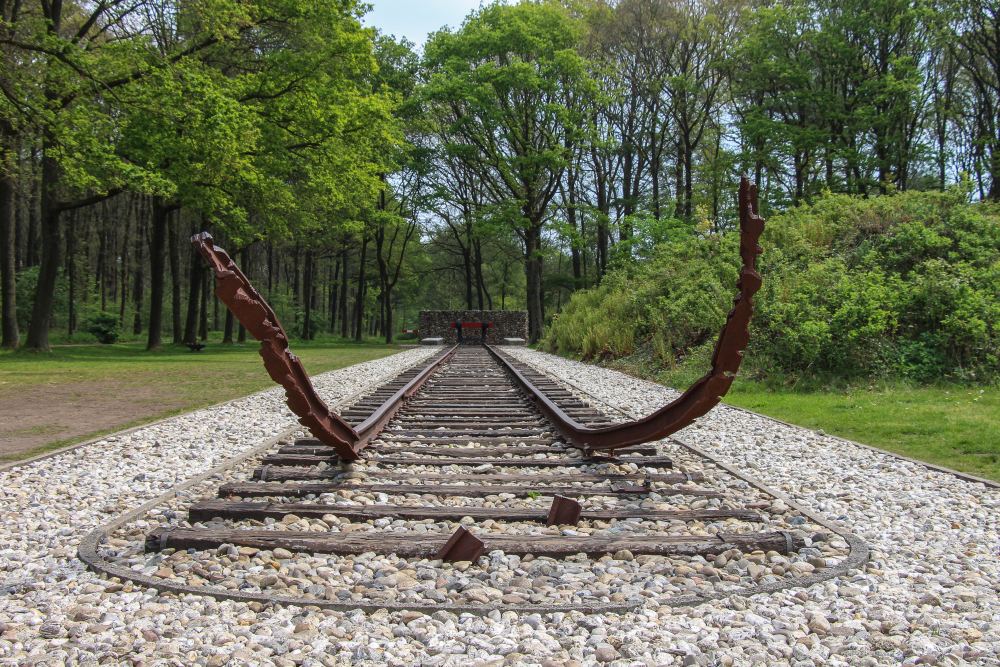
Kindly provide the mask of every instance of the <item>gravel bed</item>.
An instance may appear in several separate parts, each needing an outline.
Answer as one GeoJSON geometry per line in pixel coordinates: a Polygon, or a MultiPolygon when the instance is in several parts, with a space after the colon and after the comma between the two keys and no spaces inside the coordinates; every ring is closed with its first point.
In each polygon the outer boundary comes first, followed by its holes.
{"type": "MultiPolygon", "coordinates": [[[[785,425],[723,404],[675,437],[708,451],[865,539],[873,548],[873,561],[860,572],[801,591],[754,598],[752,616],[742,615],[750,635],[768,639],[745,651],[716,651],[714,660],[724,665],[731,656],[738,664],[770,645],[768,665],[779,656],[795,664],[1000,664],[1000,491],[807,429],[785,425]],[[808,603],[795,602],[804,592],[808,603]]],[[[619,373],[523,348],[513,348],[510,355],[597,397],[634,418],[646,414],[676,397],[678,392],[619,373]]]]}
{"type": "MultiPolygon", "coordinates": [[[[631,538],[663,536],[694,536],[781,531],[802,537],[807,547],[789,556],[761,551],[742,553],[734,548],[706,558],[665,557],[637,554],[621,549],[600,558],[551,559],[494,552],[476,562],[455,565],[435,560],[406,560],[382,553],[353,556],[310,554],[227,545],[211,550],[166,550],[153,556],[143,553],[144,536],[155,526],[191,528],[185,508],[200,495],[212,497],[220,483],[245,480],[262,456],[250,459],[119,528],[110,538],[104,557],[127,569],[177,585],[295,599],[374,604],[417,604],[432,608],[441,602],[466,606],[497,604],[663,604],[672,597],[729,593],[742,588],[788,582],[838,564],[847,553],[846,543],[773,498],[683,448],[667,442],[674,467],[669,470],[699,474],[699,482],[653,483],[651,493],[637,496],[611,494],[606,481],[574,482],[573,487],[610,492],[582,499],[585,509],[627,509],[641,516],[624,520],[582,520],[578,526],[548,527],[541,523],[485,520],[477,522],[470,517],[413,522],[388,517],[350,521],[334,508],[322,516],[288,516],[258,520],[213,519],[193,524],[196,529],[287,531],[321,533],[416,534],[441,544],[462,524],[487,540],[495,535],[631,538]],[[760,520],[726,517],[698,520],[655,520],[640,518],[646,510],[690,510],[747,509],[752,502],[760,520]],[[721,495],[709,498],[682,491],[688,487],[721,495]]],[[[482,497],[436,495],[432,483],[421,493],[394,492],[392,483],[379,491],[365,487],[385,472],[377,457],[349,464],[318,464],[342,487],[332,492],[305,496],[246,499],[256,502],[321,504],[344,508],[389,504],[414,507],[533,509],[545,515],[552,500],[547,494],[526,497],[501,491],[482,497]]],[[[392,471],[419,485],[423,474],[451,475],[447,485],[477,484],[476,474],[523,471],[500,463],[477,466],[393,465],[392,471]]],[[[656,468],[640,468],[624,454],[621,462],[578,466],[577,472],[610,473],[664,472],[656,468]]],[[[559,485],[566,477],[560,468],[550,467],[532,470],[533,479],[559,485]]],[[[527,458],[564,461],[565,454],[538,454],[527,458]]]]}
{"type": "MultiPolygon", "coordinates": [[[[92,527],[290,426],[291,420],[275,391],[185,416],[0,475],[6,513],[0,537],[0,664],[339,665],[343,664],[444,665],[759,665],[1000,664],[998,492],[808,431],[721,407],[679,435],[865,537],[875,547],[871,564],[838,580],[751,598],[737,596],[689,609],[650,605],[635,613],[614,615],[491,613],[487,618],[449,613],[446,605],[429,617],[413,612],[363,614],[223,601],[188,595],[178,597],[91,575],[74,559],[75,545],[92,527]]],[[[317,587],[308,570],[324,567],[322,585],[338,575],[410,594],[435,588],[427,577],[439,564],[401,561],[388,566],[343,569],[341,560],[314,556],[315,563],[281,554],[226,549],[207,565],[268,559],[256,587],[294,580],[317,587]]],[[[514,349],[511,354],[572,384],[585,384],[604,401],[633,413],[644,413],[676,395],[660,386],[524,349],[514,349]]],[[[617,554],[600,560],[601,571],[580,564],[580,584],[621,576],[618,570],[645,568],[653,588],[690,585],[706,566],[724,572],[727,565],[676,563],[668,573],[662,560],[617,554]]],[[[316,384],[327,396],[344,395],[395,364],[402,368],[428,352],[417,350],[331,374],[316,384]]],[[[492,599],[511,586],[513,563],[496,553],[497,578],[491,581],[487,569],[459,564],[451,566],[470,595],[492,599]]],[[[540,579],[557,564],[541,557],[516,564],[540,579]]],[[[202,552],[184,553],[177,564],[193,569],[202,552]]],[[[210,578],[226,574],[203,569],[210,578]]]]}

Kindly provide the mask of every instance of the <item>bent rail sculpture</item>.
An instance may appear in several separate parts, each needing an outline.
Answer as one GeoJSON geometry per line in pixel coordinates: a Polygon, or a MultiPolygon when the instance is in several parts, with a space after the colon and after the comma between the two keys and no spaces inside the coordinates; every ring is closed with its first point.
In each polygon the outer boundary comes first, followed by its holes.
{"type": "MultiPolygon", "coordinates": [[[[577,422],[539,389],[499,351],[490,346],[485,346],[502,364],[552,422],[567,442],[590,451],[609,451],[667,437],[705,414],[721,401],[735,379],[749,340],[749,326],[753,313],[753,298],[763,282],[756,268],[756,258],[763,251],[758,244],[765,220],[758,216],[757,188],[744,176],[740,184],[738,200],[742,267],[737,285],[738,295],[717,340],[710,370],[677,399],[639,420],[602,427],[590,427],[577,422]]],[[[203,232],[192,237],[192,242],[213,268],[216,278],[216,294],[254,337],[261,341],[260,353],[270,377],[285,388],[288,405],[317,439],[336,450],[342,460],[358,460],[360,452],[434,371],[454,353],[454,347],[429,365],[357,427],[353,427],[329,408],[317,394],[300,361],[289,349],[287,336],[274,312],[224,250],[214,245],[210,234],[203,232]]]]}
{"type": "Polygon", "coordinates": [[[604,427],[589,427],[577,422],[540,391],[498,351],[489,348],[553,422],[564,438],[569,442],[585,449],[607,451],[664,438],[687,426],[717,405],[728,391],[736,376],[749,340],[749,326],[753,313],[753,297],[762,285],[762,279],[756,268],[756,257],[763,252],[758,243],[766,222],[758,213],[757,188],[744,176],[741,180],[738,198],[740,233],[740,251],[742,266],[737,286],[739,293],[720,333],[713,355],[711,369],[678,398],[642,419],[604,427]]]}
{"type": "Polygon", "coordinates": [[[216,293],[237,319],[261,344],[260,353],[270,377],[285,389],[287,404],[292,411],[317,439],[335,449],[340,459],[348,461],[360,459],[359,453],[392,416],[405,398],[413,394],[432,372],[448,355],[443,357],[419,374],[367,420],[354,428],[330,409],[317,393],[298,357],[291,352],[287,335],[273,310],[225,251],[214,244],[210,233],[202,232],[193,236],[191,241],[212,268],[216,278],[216,293]]]}

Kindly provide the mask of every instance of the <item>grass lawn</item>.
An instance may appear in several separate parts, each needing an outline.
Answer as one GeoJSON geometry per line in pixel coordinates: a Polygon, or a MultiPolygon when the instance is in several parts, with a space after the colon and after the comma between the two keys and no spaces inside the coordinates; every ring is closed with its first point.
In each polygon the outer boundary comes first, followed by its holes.
{"type": "MultiPolygon", "coordinates": [[[[1000,387],[951,385],[915,386],[902,383],[867,386],[788,388],[739,378],[723,402],[805,427],[1000,482],[1000,387]]],[[[616,361],[608,365],[625,372],[684,390],[707,369],[707,362],[697,359],[673,371],[650,372],[649,360],[636,357],[616,361]]]]}
{"type": "MultiPolygon", "coordinates": [[[[204,351],[192,354],[186,347],[169,345],[156,352],[145,352],[141,343],[64,345],[54,347],[52,353],[0,352],[0,461],[16,460],[97,436],[238,397],[275,386],[263,368],[256,341],[227,347],[212,339],[204,351]]],[[[311,375],[390,355],[400,349],[376,343],[354,343],[332,338],[307,343],[296,341],[291,345],[311,375]]]]}
{"type": "Polygon", "coordinates": [[[937,386],[928,387],[890,386],[871,388],[857,388],[841,391],[799,391],[770,389],[758,383],[738,381],[724,402],[792,423],[982,477],[1000,481],[1000,389],[993,387],[937,386]]]}

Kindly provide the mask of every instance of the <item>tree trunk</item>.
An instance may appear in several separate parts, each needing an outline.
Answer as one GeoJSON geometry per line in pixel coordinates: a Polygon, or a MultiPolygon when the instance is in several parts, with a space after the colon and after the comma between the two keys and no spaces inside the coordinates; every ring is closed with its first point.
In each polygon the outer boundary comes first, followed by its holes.
{"type": "Polygon", "coordinates": [[[359,342],[363,340],[363,321],[365,294],[366,289],[365,278],[365,267],[368,242],[368,236],[366,232],[363,236],[361,250],[359,258],[359,266],[357,286],[357,291],[355,301],[355,340],[359,342]]]}
{"type": "Polygon", "coordinates": [[[49,330],[55,298],[55,291],[60,263],[60,243],[61,239],[60,210],[57,205],[55,189],[59,179],[59,168],[54,158],[44,151],[42,161],[41,209],[40,234],[41,257],[35,295],[27,341],[27,348],[44,352],[50,350],[49,337],[49,330]]]}
{"type": "MultiPolygon", "coordinates": [[[[181,218],[179,211],[172,218],[173,222],[169,228],[169,249],[172,293],[171,308],[172,336],[174,344],[184,343],[181,311],[182,275],[180,255],[180,241],[179,237],[181,218]]],[[[196,263],[201,260],[196,257],[192,260],[196,263]]]]}
{"type": "Polygon", "coordinates": [[[227,307],[226,312],[224,326],[224,334],[222,344],[227,345],[233,345],[234,319],[232,312],[227,307]]]}
{"type": "Polygon", "coordinates": [[[528,317],[529,343],[537,343],[541,336],[543,315],[542,298],[542,269],[541,246],[541,221],[531,221],[525,232],[525,252],[526,298],[528,317]]]}
{"type": "Polygon", "coordinates": [[[341,281],[340,302],[340,335],[343,339],[348,337],[348,329],[349,325],[348,318],[348,271],[349,255],[345,246],[343,261],[343,269],[341,281]]]}
{"type": "MultiPolygon", "coordinates": [[[[245,247],[240,250],[240,261],[241,267],[245,275],[249,278],[250,276],[250,272],[249,251],[248,247],[245,247]]],[[[237,343],[246,343],[246,329],[241,322],[238,327],[237,338],[237,343]]]]}
{"type": "Polygon", "coordinates": [[[150,303],[149,328],[147,340],[147,350],[158,349],[162,343],[161,334],[164,291],[165,263],[164,258],[167,233],[168,217],[172,207],[160,197],[154,198],[152,213],[152,231],[150,245],[150,303]]]}
{"type": "Polygon", "coordinates": [[[480,239],[476,238],[472,242],[474,254],[474,263],[476,275],[479,309],[484,310],[484,296],[489,310],[492,310],[492,299],[486,287],[483,272],[483,260],[480,239]]]}
{"type": "MultiPolygon", "coordinates": [[[[197,337],[199,301],[201,292],[201,278],[202,276],[201,265],[198,257],[192,257],[189,273],[189,284],[186,316],[185,321],[183,342],[189,344],[197,342],[197,337]]],[[[191,229],[197,231],[196,226],[191,229]]]]}
{"type": "Polygon", "coordinates": [[[335,268],[329,280],[330,301],[329,305],[330,313],[329,330],[332,335],[336,333],[336,328],[338,308],[338,299],[339,279],[341,267],[341,258],[338,256],[336,260],[335,268]]]}
{"type": "Polygon", "coordinates": [[[468,243],[462,245],[462,249],[465,281],[465,294],[466,308],[470,310],[474,309],[473,298],[473,273],[471,253],[468,243]]]}
{"type": "Polygon", "coordinates": [[[302,282],[304,314],[301,335],[304,340],[312,340],[312,326],[314,294],[314,259],[312,251],[306,249],[305,254],[302,282]]]}
{"type": "Polygon", "coordinates": [[[394,343],[394,334],[393,311],[391,303],[391,293],[392,287],[387,287],[383,295],[384,307],[383,322],[382,322],[385,332],[385,340],[388,345],[394,343]]]}
{"type": "MultiPolygon", "coordinates": [[[[127,209],[132,206],[127,206],[124,218],[124,230],[121,251],[120,285],[118,297],[119,299],[119,327],[125,328],[125,317],[128,298],[129,258],[130,244],[130,234],[132,226],[132,221],[127,209]]],[[[131,204],[130,200],[127,204],[131,204]]]]}
{"type": "Polygon", "coordinates": [[[208,304],[210,292],[210,282],[204,274],[204,269],[201,268],[200,262],[195,262],[199,266],[201,289],[200,297],[199,338],[202,341],[206,341],[208,337],[208,304]]]}
{"type": "Polygon", "coordinates": [[[567,221],[573,232],[573,236],[571,240],[571,247],[572,267],[574,279],[574,290],[582,287],[582,272],[580,250],[580,244],[583,236],[578,236],[579,231],[577,221],[576,182],[576,175],[574,169],[567,169],[566,205],[567,221]]]}
{"type": "Polygon", "coordinates": [[[693,198],[692,166],[693,152],[689,143],[685,142],[684,161],[684,212],[685,220],[692,220],[693,210],[692,202],[693,198]]]}
{"type": "Polygon", "coordinates": [[[684,190],[684,153],[681,142],[678,139],[675,143],[676,155],[674,174],[675,188],[675,209],[674,216],[679,219],[684,218],[684,200],[683,196],[684,190]]]}
{"type": "Polygon", "coordinates": [[[137,227],[135,241],[135,268],[133,288],[134,315],[133,322],[133,335],[141,335],[142,327],[142,314],[144,294],[144,257],[145,231],[146,227],[145,222],[146,208],[141,199],[136,208],[136,221],[137,227]]]}
{"type": "Polygon", "coordinates": [[[107,246],[106,219],[95,211],[95,226],[97,227],[99,242],[97,260],[97,266],[95,278],[95,286],[100,297],[101,311],[105,311],[107,304],[106,286],[107,246]]]}
{"type": "MultiPolygon", "coordinates": [[[[42,203],[42,180],[32,167],[29,172],[30,190],[28,205],[26,262],[25,266],[30,267],[39,265],[41,261],[42,243],[42,215],[41,211],[42,203]]],[[[33,162],[36,155],[33,151],[33,162]]]]}
{"type": "Polygon", "coordinates": [[[1000,202],[1000,139],[994,139],[989,146],[989,161],[990,179],[991,179],[988,197],[992,202],[1000,202]]]}
{"type": "Polygon", "coordinates": [[[66,265],[65,269],[68,285],[67,337],[71,338],[76,329],[77,314],[75,309],[76,289],[76,212],[72,212],[70,222],[67,227],[66,246],[66,265]]]}
{"type": "MultiPolygon", "coordinates": [[[[2,343],[2,347],[12,349],[19,345],[20,339],[16,315],[16,283],[15,204],[15,185],[13,172],[0,168],[0,292],[2,300],[2,343]]],[[[0,156],[6,162],[8,156],[0,156]]]]}

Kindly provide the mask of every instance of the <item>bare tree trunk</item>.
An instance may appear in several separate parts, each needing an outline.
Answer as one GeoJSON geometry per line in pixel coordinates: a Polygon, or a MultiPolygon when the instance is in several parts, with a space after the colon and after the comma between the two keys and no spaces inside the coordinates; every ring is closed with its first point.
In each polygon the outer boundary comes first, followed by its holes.
{"type": "Polygon", "coordinates": [[[481,244],[481,240],[477,238],[472,241],[474,256],[474,263],[476,276],[479,308],[481,311],[484,307],[484,295],[489,310],[493,310],[492,303],[492,299],[486,286],[483,273],[483,262],[481,244]]]}
{"type": "MultiPolygon", "coordinates": [[[[13,172],[0,167],[0,291],[2,298],[2,347],[12,349],[19,345],[20,339],[16,314],[16,281],[15,204],[15,184],[13,172]]],[[[3,162],[10,162],[8,155],[1,155],[3,162]]]]}
{"type": "MultiPolygon", "coordinates": [[[[251,270],[249,258],[249,251],[248,247],[245,247],[240,250],[240,263],[245,275],[249,278],[251,274],[251,270]]],[[[246,329],[242,323],[238,325],[237,342],[242,343],[246,343],[246,329]]]]}
{"type": "MultiPolygon", "coordinates": [[[[169,248],[172,292],[171,301],[172,338],[174,344],[184,343],[181,313],[182,274],[180,254],[180,230],[181,218],[179,209],[172,217],[172,223],[169,227],[169,248]]],[[[193,261],[199,261],[196,257],[193,261]]]]}
{"type": "Polygon", "coordinates": [[[530,222],[528,228],[525,232],[525,252],[526,298],[528,317],[529,343],[536,343],[540,339],[542,331],[543,314],[541,239],[541,222],[530,222]]]}
{"type": "Polygon", "coordinates": [[[339,276],[341,268],[341,259],[338,255],[335,265],[335,268],[330,277],[329,295],[330,301],[329,305],[330,315],[329,330],[331,334],[336,334],[336,327],[338,308],[338,290],[339,276]]]}
{"type": "Polygon", "coordinates": [[[135,267],[133,289],[134,314],[133,323],[133,335],[141,335],[142,327],[142,316],[144,293],[144,259],[145,231],[146,227],[145,223],[146,207],[141,198],[136,205],[136,221],[137,227],[135,241],[135,267]]]}
{"type": "Polygon", "coordinates": [[[101,310],[105,312],[107,304],[106,284],[107,250],[107,243],[106,222],[105,218],[95,209],[95,224],[97,231],[99,241],[97,259],[97,267],[94,279],[96,288],[100,298],[101,310]]]}
{"type": "Polygon", "coordinates": [[[224,334],[222,343],[226,345],[233,345],[234,319],[231,311],[227,308],[226,310],[224,326],[224,334]]]}
{"type": "Polygon", "coordinates": [[[27,348],[46,352],[50,349],[49,338],[49,330],[55,298],[55,291],[60,263],[60,243],[61,239],[60,212],[58,207],[55,189],[58,182],[59,167],[55,160],[47,151],[43,151],[42,170],[40,235],[41,257],[35,295],[27,340],[27,348]]]}
{"type": "Polygon", "coordinates": [[[471,252],[468,244],[464,244],[462,248],[465,283],[465,294],[466,308],[470,310],[474,309],[473,298],[473,273],[471,252]]]}
{"type": "Polygon", "coordinates": [[[365,232],[362,239],[362,244],[359,259],[359,266],[356,297],[355,298],[355,340],[359,342],[363,340],[363,322],[365,295],[366,290],[365,275],[365,268],[368,240],[368,234],[365,232]]]}
{"type": "MultiPolygon", "coordinates": [[[[192,258],[189,274],[189,278],[187,308],[184,331],[184,343],[188,344],[197,343],[197,338],[199,301],[201,290],[201,282],[202,274],[201,265],[197,258],[192,258]]],[[[193,225],[192,229],[193,233],[197,233],[197,227],[193,225]]]]}
{"type": "Polygon", "coordinates": [[[125,317],[128,298],[128,290],[130,237],[132,222],[129,212],[131,202],[129,201],[123,204],[125,208],[125,213],[122,217],[124,221],[124,230],[121,248],[121,266],[119,274],[120,285],[118,297],[119,297],[119,326],[124,329],[125,323],[125,317]]]}
{"type": "Polygon", "coordinates": [[[161,333],[164,291],[165,263],[164,259],[169,214],[173,207],[161,198],[157,197],[154,201],[152,213],[152,230],[150,246],[150,305],[149,328],[147,342],[147,350],[158,349],[162,343],[161,333]]]}
{"type": "Polygon", "coordinates": [[[577,221],[576,180],[576,173],[574,167],[566,170],[567,179],[566,188],[563,194],[566,204],[567,221],[574,233],[574,238],[571,239],[571,247],[572,267],[574,279],[574,289],[582,287],[582,271],[580,251],[580,238],[575,237],[579,231],[577,221]]]}
{"type": "Polygon", "coordinates": [[[343,264],[343,269],[341,281],[340,302],[340,336],[347,339],[349,326],[348,317],[348,270],[349,256],[345,245],[343,264]]]}
{"type": "MultiPolygon", "coordinates": [[[[27,242],[25,266],[29,267],[39,265],[41,261],[42,243],[42,216],[41,212],[42,200],[41,196],[42,184],[40,176],[32,166],[29,172],[28,177],[30,186],[29,191],[27,226],[27,242]]],[[[34,164],[34,154],[32,164],[34,164]]]]}
{"type": "Polygon", "coordinates": [[[66,265],[65,269],[68,285],[67,336],[71,338],[76,329],[77,317],[75,305],[76,297],[76,222],[77,216],[74,210],[67,228],[66,243],[66,265]]]}
{"type": "Polygon", "coordinates": [[[304,340],[312,340],[312,320],[313,316],[312,312],[314,303],[314,257],[311,250],[306,250],[305,255],[302,282],[304,314],[301,335],[304,340]]]}
{"type": "Polygon", "coordinates": [[[210,282],[204,274],[204,269],[201,269],[201,284],[200,305],[199,340],[206,341],[208,337],[208,304],[210,292],[210,282]]]}

